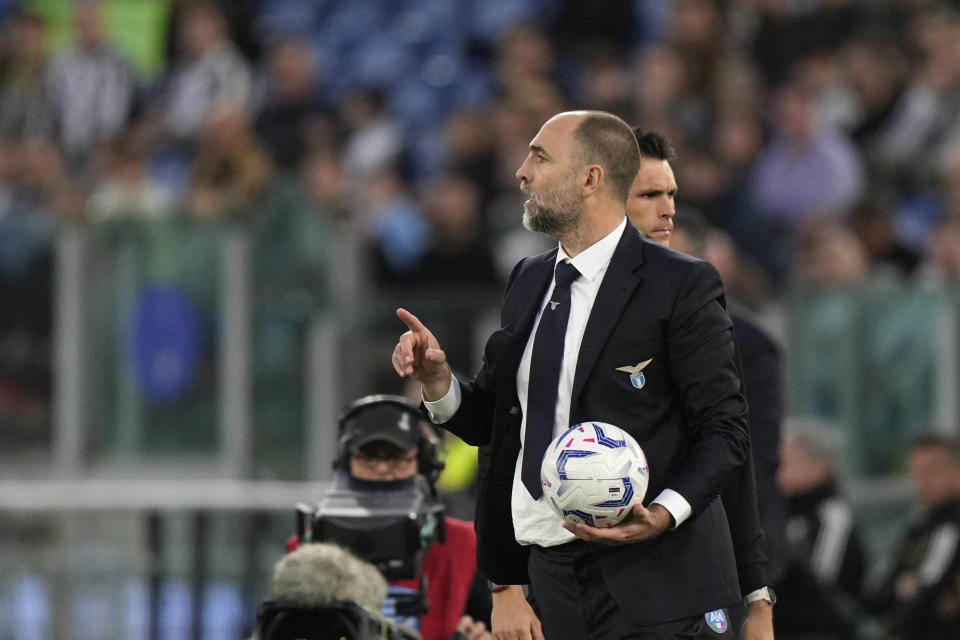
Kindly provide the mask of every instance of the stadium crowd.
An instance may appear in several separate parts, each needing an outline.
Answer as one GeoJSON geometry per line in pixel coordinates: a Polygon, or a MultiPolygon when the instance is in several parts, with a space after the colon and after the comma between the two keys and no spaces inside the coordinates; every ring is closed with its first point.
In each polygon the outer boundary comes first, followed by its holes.
{"type": "Polygon", "coordinates": [[[960,3],[955,0],[693,0],[519,1],[335,0],[153,1],[153,29],[163,33],[159,66],[149,72],[135,64],[110,18],[112,1],[72,3],[69,41],[54,47],[50,31],[58,3],[0,1],[0,301],[0,341],[0,446],[13,446],[49,430],[54,249],[57,233],[67,225],[95,225],[125,219],[241,225],[285,251],[258,257],[256,275],[266,288],[303,285],[321,299],[328,274],[343,267],[331,259],[337,237],[358,243],[372,290],[418,285],[439,290],[466,284],[498,291],[516,260],[550,245],[517,225],[524,201],[514,176],[540,123],[566,108],[604,109],[670,138],[677,149],[678,217],[694,209],[729,235],[732,270],[725,284],[733,297],[758,310],[775,303],[795,284],[845,289],[869,282],[910,282],[926,288],[960,283],[960,3]]]}
{"type": "Polygon", "coordinates": [[[302,251],[322,263],[325,230],[335,226],[368,247],[367,264],[378,284],[391,286],[414,281],[498,286],[518,257],[538,249],[540,240],[516,229],[520,197],[512,174],[539,122],[568,107],[601,108],[670,137],[677,149],[678,204],[698,209],[733,238],[738,264],[728,289],[750,306],[762,306],[795,281],[847,286],[877,278],[912,279],[926,283],[955,281],[960,271],[960,20],[955,3],[930,0],[891,1],[687,0],[672,2],[605,1],[600,12],[575,1],[554,3],[276,2],[159,2],[168,52],[160,71],[146,77],[114,42],[105,2],[76,2],[72,40],[55,51],[49,45],[46,3],[4,2],[0,65],[0,291],[24,303],[2,316],[0,359],[4,393],[0,412],[44,413],[51,312],[50,256],[53,237],[62,224],[124,218],[239,220],[268,235],[285,223],[291,236],[318,239],[302,251]],[[275,217],[266,214],[285,188],[287,196],[275,217]]]}

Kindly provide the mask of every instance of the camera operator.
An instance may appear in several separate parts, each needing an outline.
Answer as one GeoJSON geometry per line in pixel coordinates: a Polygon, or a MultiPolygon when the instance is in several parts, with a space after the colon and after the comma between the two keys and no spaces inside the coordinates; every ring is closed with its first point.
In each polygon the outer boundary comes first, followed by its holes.
{"type": "MultiPolygon", "coordinates": [[[[438,439],[434,431],[420,416],[418,408],[401,396],[378,395],[361,398],[349,406],[340,422],[341,432],[334,485],[345,485],[357,492],[383,490],[409,481],[419,474],[428,480],[431,489],[443,465],[438,459],[438,439]]],[[[475,560],[476,538],[472,523],[449,517],[444,517],[445,539],[433,543],[426,552],[421,570],[426,579],[429,610],[419,618],[419,630],[424,640],[446,640],[451,639],[486,640],[491,638],[484,620],[489,621],[490,603],[486,588],[477,577],[475,560]]],[[[391,580],[391,592],[414,592],[422,586],[418,579],[391,580]]],[[[300,545],[300,538],[295,535],[287,540],[287,550],[292,551],[300,545]]]]}

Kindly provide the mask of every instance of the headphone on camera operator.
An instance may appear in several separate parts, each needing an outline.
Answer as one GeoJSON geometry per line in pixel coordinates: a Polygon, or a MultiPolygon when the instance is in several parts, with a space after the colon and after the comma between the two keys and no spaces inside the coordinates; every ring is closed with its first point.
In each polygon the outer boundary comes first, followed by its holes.
{"type": "Polygon", "coordinates": [[[387,442],[402,450],[409,450],[415,447],[417,452],[418,473],[427,479],[434,494],[436,481],[444,467],[444,463],[440,460],[440,437],[425,420],[418,407],[401,395],[373,394],[361,398],[349,404],[338,420],[339,437],[334,469],[350,472],[350,459],[357,449],[368,443],[380,441],[387,442]]]}

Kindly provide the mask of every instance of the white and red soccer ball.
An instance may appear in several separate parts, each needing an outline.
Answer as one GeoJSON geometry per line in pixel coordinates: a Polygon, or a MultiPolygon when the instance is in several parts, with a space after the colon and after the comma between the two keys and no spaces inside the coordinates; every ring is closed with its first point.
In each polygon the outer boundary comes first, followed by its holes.
{"type": "Polygon", "coordinates": [[[645,456],[640,446],[630,434],[611,424],[599,422],[585,422],[572,427],[552,442],[546,450],[541,468],[541,479],[544,496],[552,508],[566,521],[600,527],[612,526],[630,514],[633,505],[642,501],[648,488],[649,472],[645,456]]]}

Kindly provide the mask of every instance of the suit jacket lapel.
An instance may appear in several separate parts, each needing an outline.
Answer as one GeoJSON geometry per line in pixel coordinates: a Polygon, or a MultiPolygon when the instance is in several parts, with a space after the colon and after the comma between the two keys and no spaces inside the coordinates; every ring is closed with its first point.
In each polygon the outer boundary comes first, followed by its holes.
{"type": "Polygon", "coordinates": [[[576,367],[571,402],[571,419],[580,394],[600,354],[632,293],[641,279],[635,271],[643,264],[643,240],[641,235],[628,220],[627,226],[615,250],[596,297],[584,333],[576,367]]]}
{"type": "MultiPolygon", "coordinates": [[[[530,258],[510,286],[503,308],[503,331],[509,336],[501,368],[505,373],[500,379],[498,392],[509,399],[509,403],[519,407],[517,398],[516,375],[532,326],[542,300],[551,281],[556,258],[556,249],[549,252],[530,258]]],[[[507,433],[507,430],[493,433],[491,444],[496,448],[507,433]]]]}

